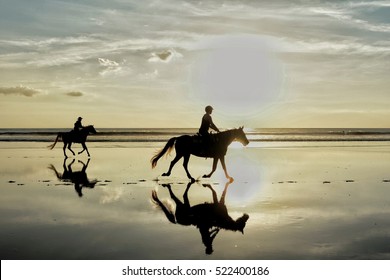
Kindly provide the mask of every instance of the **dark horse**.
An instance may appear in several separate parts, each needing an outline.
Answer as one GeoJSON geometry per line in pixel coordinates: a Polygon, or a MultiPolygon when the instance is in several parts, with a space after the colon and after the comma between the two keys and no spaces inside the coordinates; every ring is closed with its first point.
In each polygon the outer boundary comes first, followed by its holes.
{"type": "Polygon", "coordinates": [[[55,141],[52,145],[48,146],[48,148],[53,149],[59,139],[61,138],[64,144],[63,149],[64,156],[67,157],[65,150],[66,150],[66,147],[71,151],[73,155],[75,155],[74,151],[71,148],[72,143],[80,143],[84,149],[77,154],[80,154],[85,151],[87,152],[88,156],[90,156],[86,144],[85,144],[87,137],[90,133],[92,134],[96,134],[97,132],[93,126],[94,125],[90,125],[83,128],[78,132],[77,133],[73,131],[61,133],[62,132],[58,133],[57,137],[55,141]]]}
{"type": "Polygon", "coordinates": [[[188,197],[188,192],[192,184],[193,183],[188,184],[183,196],[184,202],[177,198],[173,192],[169,184],[162,185],[168,188],[171,198],[175,203],[176,207],[175,212],[169,205],[162,202],[158,197],[156,190],[152,191],[152,200],[164,213],[169,221],[175,224],[180,224],[185,226],[192,225],[196,226],[198,228],[202,238],[202,241],[206,248],[206,254],[211,254],[213,251],[212,243],[218,232],[222,229],[234,231],[238,231],[244,233],[244,229],[249,218],[249,214],[244,214],[235,220],[231,218],[225,205],[225,198],[228,187],[232,181],[228,181],[225,185],[223,192],[219,201],[218,202],[217,194],[210,184],[203,184],[203,186],[208,188],[212,191],[213,203],[207,203],[207,202],[191,206],[188,197]]]}
{"type": "Polygon", "coordinates": [[[63,182],[70,182],[74,184],[75,191],[76,191],[79,196],[79,197],[83,197],[82,188],[94,188],[98,180],[89,180],[89,179],[86,172],[90,160],[89,158],[86,164],[79,160],[78,162],[82,164],[82,169],[79,171],[74,171],[72,170],[72,166],[75,161],[75,159],[73,159],[71,163],[67,165],[66,166],[66,161],[67,159],[65,157],[63,164],[63,173],[58,172],[54,166],[55,165],[50,165],[48,168],[51,170],[53,170],[59,180],[63,182]]]}
{"type": "Polygon", "coordinates": [[[210,139],[207,141],[204,137],[196,135],[192,136],[188,135],[183,135],[179,137],[174,137],[169,140],[163,149],[156,154],[151,160],[152,168],[153,168],[157,165],[157,161],[166,153],[171,151],[174,146],[177,154],[173,160],[172,160],[168,171],[161,176],[170,176],[173,167],[183,156],[184,158],[183,165],[188,178],[193,182],[196,180],[190,175],[188,168],[188,163],[191,154],[200,157],[213,158],[213,165],[212,170],[209,174],[202,176],[205,178],[210,178],[215,171],[217,166],[218,160],[220,160],[227,179],[232,179],[226,170],[225,157],[228,146],[234,141],[238,141],[246,146],[249,142],[243,130],[243,126],[237,129],[233,129],[210,135],[210,139]]]}

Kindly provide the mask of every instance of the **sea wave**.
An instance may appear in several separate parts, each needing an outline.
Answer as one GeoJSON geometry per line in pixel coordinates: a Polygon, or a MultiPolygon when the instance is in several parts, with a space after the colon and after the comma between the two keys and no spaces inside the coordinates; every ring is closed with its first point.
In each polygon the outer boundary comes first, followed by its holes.
{"type": "MultiPolygon", "coordinates": [[[[304,142],[317,141],[390,141],[390,129],[337,129],[307,128],[259,128],[257,129],[247,129],[246,134],[250,141],[259,142],[295,142],[300,141],[304,142]]],[[[114,129],[110,128],[104,128],[102,129],[97,129],[98,133],[88,137],[88,142],[164,142],[173,137],[184,135],[194,135],[198,132],[196,128],[158,128],[154,129],[144,128],[118,128],[114,129]]],[[[71,131],[69,129],[43,128],[38,129],[0,129],[0,142],[54,142],[58,133],[71,131]]]]}

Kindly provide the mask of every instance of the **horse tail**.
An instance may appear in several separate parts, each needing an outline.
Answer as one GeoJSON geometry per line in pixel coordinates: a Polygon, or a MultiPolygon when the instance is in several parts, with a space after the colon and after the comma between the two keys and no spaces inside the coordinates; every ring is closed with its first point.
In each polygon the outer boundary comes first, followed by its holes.
{"type": "Polygon", "coordinates": [[[176,224],[176,220],[172,210],[168,209],[168,207],[162,202],[160,200],[157,195],[157,194],[156,190],[153,190],[152,193],[152,202],[158,206],[163,211],[167,218],[170,222],[176,224]]]}
{"type": "Polygon", "coordinates": [[[174,137],[170,139],[162,150],[158,152],[155,156],[153,156],[151,160],[152,168],[153,168],[157,165],[157,161],[166,153],[170,153],[170,152],[174,146],[175,142],[177,138],[175,137],[174,137]]]}
{"type": "Polygon", "coordinates": [[[48,146],[47,147],[52,150],[55,146],[59,138],[62,138],[62,133],[58,133],[57,138],[56,138],[54,143],[48,146]]]}

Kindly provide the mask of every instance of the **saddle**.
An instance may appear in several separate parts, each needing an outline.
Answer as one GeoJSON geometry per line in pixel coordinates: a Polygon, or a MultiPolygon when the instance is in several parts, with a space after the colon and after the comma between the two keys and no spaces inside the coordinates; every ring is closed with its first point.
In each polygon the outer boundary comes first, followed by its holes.
{"type": "Polygon", "coordinates": [[[81,135],[80,131],[71,130],[70,133],[75,142],[80,141],[81,135]]]}
{"type": "Polygon", "coordinates": [[[219,142],[219,138],[218,134],[200,135],[198,132],[197,134],[192,136],[192,140],[197,151],[198,151],[199,155],[206,157],[213,157],[213,153],[215,150],[219,142]]]}
{"type": "Polygon", "coordinates": [[[207,146],[215,144],[219,142],[219,138],[217,134],[201,135],[198,133],[194,135],[193,134],[192,139],[195,144],[207,145],[207,146]]]}

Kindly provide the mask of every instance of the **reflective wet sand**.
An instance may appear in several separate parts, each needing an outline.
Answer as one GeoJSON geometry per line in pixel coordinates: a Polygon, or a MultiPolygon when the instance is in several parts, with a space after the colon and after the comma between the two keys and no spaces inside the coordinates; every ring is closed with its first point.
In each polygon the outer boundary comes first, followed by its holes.
{"type": "MultiPolygon", "coordinates": [[[[211,179],[200,179],[201,175],[210,172],[212,160],[191,157],[189,167],[191,174],[201,180],[189,186],[181,163],[176,165],[170,178],[157,176],[167,170],[171,158],[161,159],[155,169],[151,169],[149,160],[162,143],[131,143],[118,145],[101,143],[89,143],[90,160],[84,155],[64,160],[61,148],[48,151],[43,143],[0,143],[0,254],[2,259],[390,259],[390,146],[387,142],[355,143],[340,143],[334,142],[320,145],[272,144],[229,149],[226,162],[230,174],[235,180],[227,187],[224,206],[227,215],[235,221],[244,214],[250,215],[242,231],[227,229],[217,225],[211,225],[213,219],[206,215],[211,238],[206,240],[199,227],[193,224],[185,225],[178,223],[183,220],[176,214],[175,223],[171,222],[160,208],[151,202],[153,189],[164,204],[176,206],[171,193],[183,203],[186,187],[189,206],[212,204],[214,190],[219,203],[227,182],[220,167],[211,179]],[[205,242],[212,246],[212,253],[208,252],[205,242]]],[[[203,216],[199,215],[197,219],[198,226],[203,216]]]]}

